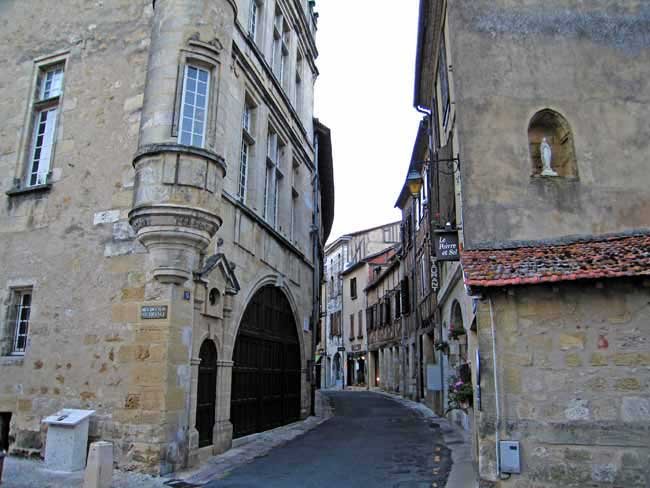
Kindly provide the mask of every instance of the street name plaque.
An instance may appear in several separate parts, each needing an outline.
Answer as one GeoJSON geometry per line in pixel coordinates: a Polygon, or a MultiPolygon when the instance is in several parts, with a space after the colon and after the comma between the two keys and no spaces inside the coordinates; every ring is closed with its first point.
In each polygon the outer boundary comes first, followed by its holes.
{"type": "Polygon", "coordinates": [[[158,319],[167,319],[167,312],[168,308],[165,304],[165,306],[143,306],[141,309],[141,319],[145,320],[158,319]]]}

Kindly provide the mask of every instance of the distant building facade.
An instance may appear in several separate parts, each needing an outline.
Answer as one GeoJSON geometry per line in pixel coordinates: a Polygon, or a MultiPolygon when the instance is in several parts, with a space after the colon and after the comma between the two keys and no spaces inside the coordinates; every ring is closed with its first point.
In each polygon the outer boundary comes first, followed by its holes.
{"type": "Polygon", "coordinates": [[[368,303],[367,286],[379,276],[396,254],[396,244],[383,250],[365,257],[349,267],[342,273],[343,279],[343,308],[346,312],[343,336],[345,350],[346,384],[352,386],[369,386],[368,369],[368,341],[367,318],[368,303]]]}
{"type": "Polygon", "coordinates": [[[4,203],[0,212],[0,295],[4,310],[0,318],[0,446],[25,455],[42,452],[46,436],[41,420],[64,406],[95,410],[89,437],[113,441],[118,466],[160,474],[194,464],[204,457],[230,448],[232,439],[306,417],[310,409],[308,370],[318,306],[323,250],[334,217],[330,129],[313,119],[313,84],[317,75],[314,2],[227,0],[199,2],[181,0],[80,2],[63,0],[45,16],[31,16],[37,2],[2,2],[2,60],[13,60],[0,74],[4,97],[0,107],[0,169],[4,203]]]}
{"type": "MultiPolygon", "coordinates": [[[[322,300],[324,305],[321,318],[321,324],[322,330],[321,341],[316,347],[318,355],[317,360],[320,366],[321,382],[321,388],[343,388],[346,383],[346,353],[352,351],[346,350],[346,343],[344,339],[344,329],[347,323],[349,332],[348,310],[345,309],[344,290],[344,271],[367,256],[381,251],[397,243],[399,239],[399,223],[395,222],[341,236],[325,248],[324,280],[322,286],[322,300]]],[[[352,308],[358,313],[356,302],[352,308]]]]}

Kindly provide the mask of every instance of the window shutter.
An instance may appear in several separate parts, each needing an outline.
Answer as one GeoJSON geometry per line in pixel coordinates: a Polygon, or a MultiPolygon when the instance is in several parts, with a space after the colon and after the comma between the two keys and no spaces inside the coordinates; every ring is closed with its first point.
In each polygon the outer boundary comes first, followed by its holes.
{"type": "Polygon", "coordinates": [[[401,292],[402,306],[402,310],[404,314],[410,314],[409,285],[409,281],[407,276],[401,281],[401,292]]]}

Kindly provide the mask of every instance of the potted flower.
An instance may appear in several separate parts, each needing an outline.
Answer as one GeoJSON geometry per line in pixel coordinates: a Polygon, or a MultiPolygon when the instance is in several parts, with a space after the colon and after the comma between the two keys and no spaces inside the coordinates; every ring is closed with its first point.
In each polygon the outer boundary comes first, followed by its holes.
{"type": "Polygon", "coordinates": [[[451,378],[448,391],[448,406],[445,412],[445,414],[449,413],[450,411],[459,409],[467,413],[468,409],[472,406],[473,400],[473,384],[469,381],[464,381],[460,378],[455,376],[451,378]]]}
{"type": "Polygon", "coordinates": [[[464,328],[460,327],[454,327],[452,326],[450,330],[449,335],[450,339],[454,340],[458,340],[461,336],[466,335],[466,331],[464,328]]]}

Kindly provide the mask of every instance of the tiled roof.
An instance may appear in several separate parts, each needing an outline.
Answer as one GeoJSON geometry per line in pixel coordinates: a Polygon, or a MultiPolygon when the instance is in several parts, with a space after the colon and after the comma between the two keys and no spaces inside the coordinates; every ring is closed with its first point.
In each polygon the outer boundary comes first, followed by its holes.
{"type": "Polygon", "coordinates": [[[592,240],[564,243],[542,243],[504,249],[463,250],[461,257],[466,285],[477,287],[493,287],[590,279],[639,276],[650,276],[650,234],[611,236],[592,240]]]}

